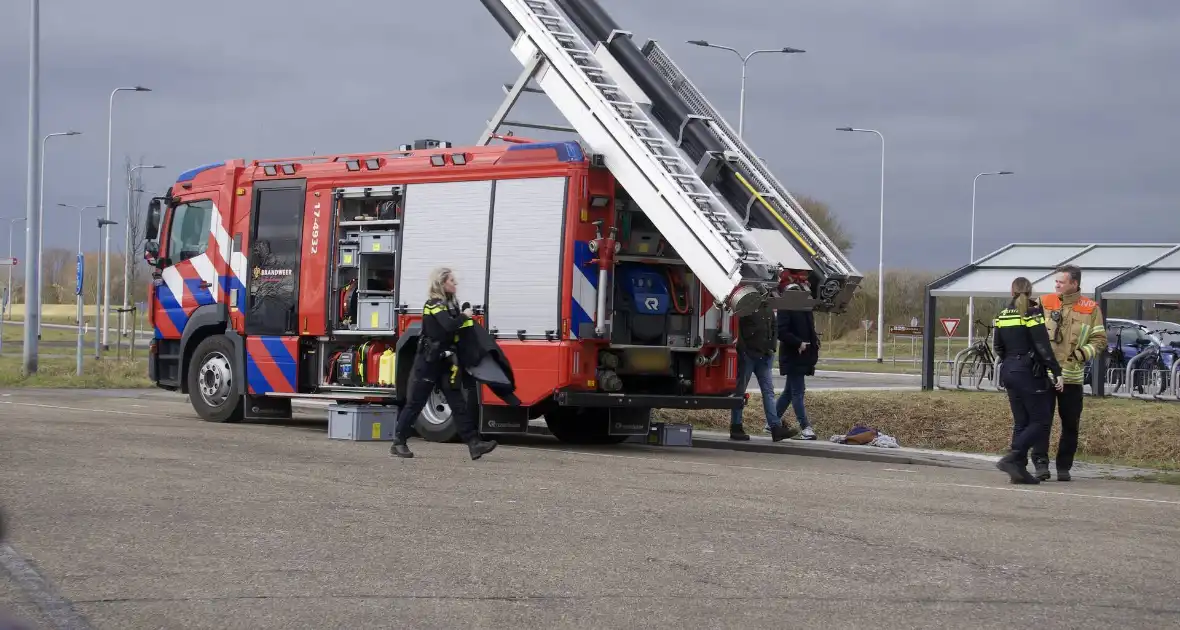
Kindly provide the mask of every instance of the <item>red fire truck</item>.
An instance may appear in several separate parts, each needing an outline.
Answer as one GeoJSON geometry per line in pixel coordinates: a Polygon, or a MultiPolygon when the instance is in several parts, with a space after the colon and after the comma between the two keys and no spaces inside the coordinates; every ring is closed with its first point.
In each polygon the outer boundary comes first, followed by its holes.
{"type": "MultiPolygon", "coordinates": [[[[740,405],[733,334],[736,317],[768,301],[776,307],[843,311],[861,277],[663,52],[651,44],[641,54],[620,36],[592,50],[574,34],[575,25],[549,0],[482,0],[514,39],[513,52],[526,68],[476,147],[424,139],[388,152],[212,163],[186,172],[149,207],[145,256],[155,268],[149,310],[154,329],[148,372],[158,387],[186,392],[199,416],[214,422],[287,416],[296,397],[402,405],[432,269],[445,265],[457,272],[460,302],[468,302],[513,365],[521,406],[508,406],[484,386],[478,392],[481,431],[488,434],[525,432],[529,421],[543,416],[552,434],[564,441],[612,442],[647,432],[652,408],[733,408],[740,405]],[[582,140],[534,142],[496,133],[528,81],[535,79],[582,140]],[[784,290],[789,275],[806,276],[809,290],[784,290]]],[[[414,426],[428,440],[451,441],[457,432],[441,392],[436,392],[414,426]]]]}

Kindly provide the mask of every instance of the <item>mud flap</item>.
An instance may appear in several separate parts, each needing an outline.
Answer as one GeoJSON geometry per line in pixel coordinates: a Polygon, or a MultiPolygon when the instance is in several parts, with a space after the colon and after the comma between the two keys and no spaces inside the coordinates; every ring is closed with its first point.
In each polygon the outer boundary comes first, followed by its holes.
{"type": "Polygon", "coordinates": [[[479,425],[479,432],[483,434],[522,434],[527,433],[529,425],[529,412],[527,407],[495,406],[479,405],[480,412],[479,425]]]}
{"type": "Polygon", "coordinates": [[[609,408],[609,415],[608,434],[619,436],[646,436],[650,430],[650,424],[651,410],[644,408],[609,408]]]}
{"type": "Polygon", "coordinates": [[[244,420],[267,420],[288,419],[292,418],[292,399],[245,394],[244,420]]]}

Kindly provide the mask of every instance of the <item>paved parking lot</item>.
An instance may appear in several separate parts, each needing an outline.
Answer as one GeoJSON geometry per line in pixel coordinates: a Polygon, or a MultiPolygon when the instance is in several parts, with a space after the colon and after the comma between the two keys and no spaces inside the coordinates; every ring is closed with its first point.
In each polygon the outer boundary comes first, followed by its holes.
{"type": "Polygon", "coordinates": [[[0,392],[0,503],[10,519],[9,544],[1,546],[0,608],[43,628],[678,628],[693,627],[981,628],[1176,627],[1180,624],[1180,487],[1097,480],[1013,488],[995,471],[865,463],[809,457],[626,445],[607,449],[566,448],[544,438],[520,439],[473,463],[460,446],[414,442],[416,460],[392,460],[386,443],[330,442],[324,421],[313,417],[275,424],[216,425],[202,422],[176,399],[142,392],[15,392],[0,392]]]}

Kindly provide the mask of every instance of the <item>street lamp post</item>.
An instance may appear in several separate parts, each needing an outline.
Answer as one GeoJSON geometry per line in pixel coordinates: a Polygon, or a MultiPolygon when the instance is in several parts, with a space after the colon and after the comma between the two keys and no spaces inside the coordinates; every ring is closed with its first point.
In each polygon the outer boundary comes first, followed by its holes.
{"type": "MultiPolygon", "coordinates": [[[[43,262],[44,222],[44,203],[46,142],[51,137],[80,135],[82,133],[72,130],[65,132],[56,132],[45,135],[42,139],[40,160],[38,218],[39,223],[38,230],[38,260],[43,262]]],[[[43,294],[43,264],[38,264],[35,272],[37,276],[38,293],[39,299],[43,294]]],[[[42,333],[42,324],[39,317],[38,322],[37,336],[40,340],[42,333]]]]}
{"type": "MultiPolygon", "coordinates": [[[[106,196],[105,207],[105,225],[116,225],[111,219],[111,172],[113,153],[113,105],[115,96],[119,91],[150,92],[148,88],[140,86],[115,88],[109,96],[108,117],[108,150],[106,196]]],[[[104,269],[103,293],[99,309],[100,313],[101,329],[100,337],[104,346],[107,342],[109,306],[110,296],[109,288],[110,260],[110,235],[108,230],[104,235],[102,247],[104,261],[103,265],[104,269]]],[[[104,225],[100,224],[98,229],[103,230],[104,225]]]]}
{"type": "Polygon", "coordinates": [[[76,366],[76,376],[82,376],[84,336],[84,315],[83,308],[84,300],[82,291],[84,278],[84,256],[82,246],[82,220],[85,209],[104,208],[102,204],[95,206],[78,206],[60,203],[58,206],[77,210],[78,214],[77,268],[76,291],[77,317],[76,366]]]}
{"type": "MultiPolygon", "coordinates": [[[[986,172],[977,174],[973,180],[972,199],[969,254],[970,258],[969,262],[974,263],[975,220],[976,214],[976,190],[978,179],[983,176],[989,176],[1010,175],[1015,173],[1012,171],[1000,171],[996,172],[986,172]]],[[[968,346],[972,345],[974,338],[974,296],[969,296],[968,320],[968,346]]]]}
{"type": "Polygon", "coordinates": [[[37,281],[37,271],[40,265],[37,253],[39,218],[37,214],[39,207],[39,154],[40,70],[39,61],[40,37],[39,0],[31,0],[29,48],[30,52],[28,73],[29,93],[29,120],[26,195],[26,256],[28,264],[25,270],[25,324],[23,328],[23,342],[22,360],[23,370],[26,375],[34,374],[38,367],[38,349],[37,338],[39,313],[36,307],[40,302],[37,281]]]}
{"type": "Polygon", "coordinates": [[[124,328],[125,317],[129,304],[130,294],[129,290],[132,252],[131,241],[132,206],[131,202],[134,173],[139,169],[155,169],[164,168],[164,165],[133,165],[128,173],[127,190],[127,197],[125,223],[125,242],[124,246],[125,258],[123,284],[123,298],[122,311],[119,318],[119,325],[120,335],[125,335],[124,328]]]}
{"type": "Polygon", "coordinates": [[[881,141],[880,205],[879,248],[878,280],[879,284],[877,330],[877,363],[883,363],[884,329],[884,298],[885,292],[883,258],[884,230],[884,194],[885,172],[885,140],[881,132],[871,129],[863,129],[848,127],[837,128],[838,131],[872,133],[877,135],[881,141]]]}
{"type": "MultiPolygon", "coordinates": [[[[96,310],[96,329],[94,349],[96,360],[101,359],[100,344],[101,335],[97,329],[103,321],[102,313],[96,310]]],[[[99,218],[96,223],[101,246],[104,233],[109,236],[109,231],[105,229],[109,226],[117,225],[117,222],[99,218]]],[[[102,289],[104,289],[103,275],[98,273],[96,268],[96,302],[102,294],[102,289]]],[[[104,269],[105,272],[109,278],[109,269],[104,269]]],[[[97,257],[98,261],[102,262],[101,257],[97,257]]],[[[107,267],[106,263],[99,266],[107,267]]],[[[109,208],[105,209],[109,212],[109,208]]]]}
{"type": "Polygon", "coordinates": [[[739,106],[738,136],[743,137],[747,68],[748,61],[755,55],[762,53],[780,53],[789,54],[807,52],[801,49],[786,47],[775,49],[763,49],[755,50],[743,56],[740,52],[731,47],[713,44],[703,40],[690,40],[686,43],[697,46],[731,51],[742,60],[741,88],[739,106]]]}

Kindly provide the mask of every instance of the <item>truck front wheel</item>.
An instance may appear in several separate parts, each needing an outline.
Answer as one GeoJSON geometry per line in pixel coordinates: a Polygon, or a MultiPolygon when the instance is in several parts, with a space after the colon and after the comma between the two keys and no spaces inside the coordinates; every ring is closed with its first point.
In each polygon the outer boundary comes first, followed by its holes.
{"type": "Polygon", "coordinates": [[[201,341],[193,353],[187,376],[187,386],[191,404],[200,417],[210,422],[236,422],[242,420],[244,407],[243,395],[237,393],[236,381],[243,376],[235,373],[234,348],[229,339],[222,335],[213,335],[201,341]]]}

